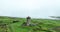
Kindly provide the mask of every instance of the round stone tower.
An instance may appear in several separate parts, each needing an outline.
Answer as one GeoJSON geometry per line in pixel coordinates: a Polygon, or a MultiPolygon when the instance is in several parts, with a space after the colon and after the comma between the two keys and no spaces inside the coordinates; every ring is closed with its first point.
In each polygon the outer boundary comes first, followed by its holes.
{"type": "Polygon", "coordinates": [[[28,16],[27,19],[26,25],[29,26],[31,21],[31,17],[28,16]]]}

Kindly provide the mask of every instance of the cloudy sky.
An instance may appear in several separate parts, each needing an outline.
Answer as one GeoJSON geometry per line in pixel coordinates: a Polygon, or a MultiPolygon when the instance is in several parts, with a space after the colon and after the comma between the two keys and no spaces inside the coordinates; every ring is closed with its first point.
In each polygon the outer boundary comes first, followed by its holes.
{"type": "Polygon", "coordinates": [[[49,18],[49,16],[60,16],[60,12],[59,14],[60,10],[60,0],[0,0],[0,16],[7,16],[20,17],[25,17],[30,16],[34,18],[49,18]]]}

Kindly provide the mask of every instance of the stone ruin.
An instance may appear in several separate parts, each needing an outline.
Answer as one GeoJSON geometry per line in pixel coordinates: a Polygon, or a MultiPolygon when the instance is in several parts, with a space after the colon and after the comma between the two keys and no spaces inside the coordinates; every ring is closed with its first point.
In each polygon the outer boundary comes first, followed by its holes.
{"type": "Polygon", "coordinates": [[[23,23],[22,26],[29,26],[31,21],[31,17],[28,16],[26,19],[26,22],[23,23]]]}
{"type": "Polygon", "coordinates": [[[26,25],[29,26],[31,21],[31,17],[28,16],[27,19],[26,25]]]}

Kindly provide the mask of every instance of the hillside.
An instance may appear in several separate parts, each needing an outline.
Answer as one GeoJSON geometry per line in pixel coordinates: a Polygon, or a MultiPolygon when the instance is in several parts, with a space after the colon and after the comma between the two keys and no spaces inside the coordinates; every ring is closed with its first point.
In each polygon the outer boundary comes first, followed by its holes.
{"type": "Polygon", "coordinates": [[[26,18],[22,18],[14,17],[0,16],[0,32],[3,32],[7,30],[7,32],[60,32],[59,30],[60,30],[59,28],[58,30],[58,26],[60,29],[60,20],[56,20],[46,19],[31,19],[31,22],[32,26],[22,26],[23,23],[26,22],[26,18]],[[7,24],[4,26],[6,26],[4,29],[3,25],[3,24],[7,24]],[[19,21],[14,23],[15,22],[12,21],[19,21]],[[1,28],[2,26],[3,28],[1,28]],[[33,24],[34,24],[34,25],[33,26],[33,24]],[[35,24],[36,24],[36,25],[35,26],[35,24]]]}

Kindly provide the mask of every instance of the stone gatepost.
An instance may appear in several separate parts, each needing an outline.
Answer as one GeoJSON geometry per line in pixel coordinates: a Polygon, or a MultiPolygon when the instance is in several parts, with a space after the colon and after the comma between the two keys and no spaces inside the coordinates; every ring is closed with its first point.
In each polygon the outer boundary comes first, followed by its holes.
{"type": "Polygon", "coordinates": [[[26,25],[29,26],[31,21],[31,17],[28,16],[27,19],[26,25]]]}

